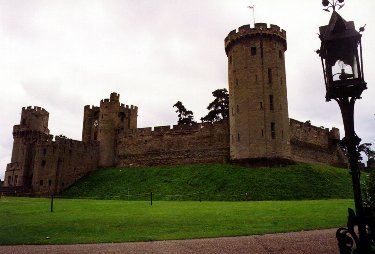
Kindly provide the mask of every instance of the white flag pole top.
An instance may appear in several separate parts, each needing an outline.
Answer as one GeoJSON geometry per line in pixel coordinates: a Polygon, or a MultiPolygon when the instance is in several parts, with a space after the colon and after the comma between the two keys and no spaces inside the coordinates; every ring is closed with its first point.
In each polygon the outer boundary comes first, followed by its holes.
{"type": "Polygon", "coordinates": [[[255,28],[255,15],[254,11],[255,7],[253,4],[252,6],[248,6],[249,9],[252,9],[253,15],[253,22],[255,28]]]}

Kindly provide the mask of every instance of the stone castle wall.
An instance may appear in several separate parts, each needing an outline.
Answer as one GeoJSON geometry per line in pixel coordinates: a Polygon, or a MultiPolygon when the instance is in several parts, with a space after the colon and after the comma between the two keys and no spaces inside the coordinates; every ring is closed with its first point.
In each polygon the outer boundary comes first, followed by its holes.
{"type": "Polygon", "coordinates": [[[89,172],[98,167],[99,147],[98,142],[86,143],[62,137],[56,136],[55,141],[45,142],[39,142],[35,147],[35,155],[33,165],[33,170],[34,174],[32,179],[33,193],[41,195],[54,193],[57,194],[71,185],[77,180],[89,172]]]}
{"type": "MultiPolygon", "coordinates": [[[[121,167],[131,167],[157,165],[197,163],[220,163],[229,161],[229,127],[228,122],[224,121],[215,124],[205,123],[192,126],[165,126],[150,128],[141,128],[132,130],[128,130],[120,134],[117,145],[117,161],[116,166],[121,167]]],[[[342,166],[347,161],[338,147],[337,142],[340,138],[338,129],[334,128],[331,131],[305,123],[290,119],[291,147],[291,159],[297,162],[329,164],[333,165],[342,166]]]]}
{"type": "Polygon", "coordinates": [[[341,149],[339,148],[338,143],[340,140],[340,134],[338,128],[332,128],[330,131],[328,128],[312,126],[310,122],[303,123],[293,119],[290,119],[291,146],[292,158],[296,162],[329,164],[336,166],[345,167],[347,160],[341,149]]]}
{"type": "Polygon", "coordinates": [[[120,134],[117,144],[118,151],[116,166],[120,167],[129,166],[133,167],[137,166],[158,165],[198,163],[223,163],[228,161],[229,157],[229,127],[227,121],[222,121],[214,124],[209,123],[197,124],[192,126],[174,125],[172,129],[170,126],[163,126],[151,128],[142,128],[131,130],[127,130],[120,134]]]}

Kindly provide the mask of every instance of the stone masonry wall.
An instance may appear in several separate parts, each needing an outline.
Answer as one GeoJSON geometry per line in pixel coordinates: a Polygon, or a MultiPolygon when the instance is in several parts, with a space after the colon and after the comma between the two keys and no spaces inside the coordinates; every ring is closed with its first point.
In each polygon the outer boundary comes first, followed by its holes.
{"type": "Polygon", "coordinates": [[[346,157],[338,146],[338,143],[340,139],[340,134],[338,128],[332,128],[330,131],[328,128],[312,126],[310,122],[303,123],[293,119],[290,119],[291,146],[292,158],[296,162],[328,164],[343,167],[347,164],[346,157]]]}
{"type": "MultiPolygon", "coordinates": [[[[220,122],[213,125],[204,123],[192,127],[178,126],[165,126],[150,128],[141,128],[133,130],[128,130],[119,135],[117,146],[118,146],[116,167],[132,167],[156,165],[200,163],[219,163],[229,161],[229,127],[227,122],[220,122]]],[[[345,166],[346,160],[342,152],[338,147],[337,142],[340,138],[338,129],[332,127],[332,130],[324,129],[305,123],[290,119],[290,127],[292,159],[297,162],[308,163],[319,163],[340,166],[345,166]]]]}
{"type": "Polygon", "coordinates": [[[71,185],[77,180],[91,171],[97,168],[98,164],[99,147],[98,142],[86,143],[74,140],[56,136],[55,141],[45,142],[39,142],[35,147],[35,154],[33,164],[33,175],[32,182],[33,188],[32,190],[34,194],[41,195],[59,193],[71,185]]]}
{"type": "Polygon", "coordinates": [[[163,126],[151,128],[143,128],[132,130],[126,130],[119,136],[117,145],[118,149],[116,166],[120,167],[127,166],[135,167],[139,166],[177,164],[200,163],[222,163],[227,161],[229,157],[229,127],[227,121],[223,121],[213,124],[209,123],[197,124],[193,126],[187,126],[175,125],[171,130],[170,126],[163,126]]]}

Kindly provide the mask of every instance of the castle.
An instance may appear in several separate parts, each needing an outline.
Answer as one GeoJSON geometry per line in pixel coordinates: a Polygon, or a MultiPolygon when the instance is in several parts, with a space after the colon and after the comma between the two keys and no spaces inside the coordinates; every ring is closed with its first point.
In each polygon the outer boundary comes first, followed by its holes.
{"type": "Polygon", "coordinates": [[[338,144],[340,137],[339,130],[313,126],[308,122],[303,123],[289,118],[288,109],[284,53],[287,49],[286,32],[275,25],[268,26],[263,23],[257,23],[254,28],[246,25],[230,32],[225,39],[225,49],[228,59],[229,97],[229,118],[219,122],[188,125],[161,126],[152,128],[137,128],[137,107],[120,104],[120,94],[112,93],[109,99],[101,100],[100,106],[84,106],[82,141],[72,140],[62,136],[53,137],[49,132],[48,125],[49,112],[39,107],[28,107],[22,109],[20,125],[14,125],[13,134],[14,139],[11,162],[6,167],[4,187],[22,193],[30,193],[34,195],[45,195],[61,192],[87,173],[100,167],[130,167],[173,164],[237,162],[266,165],[294,162],[317,163],[335,165],[343,165],[346,160],[338,144]]]}

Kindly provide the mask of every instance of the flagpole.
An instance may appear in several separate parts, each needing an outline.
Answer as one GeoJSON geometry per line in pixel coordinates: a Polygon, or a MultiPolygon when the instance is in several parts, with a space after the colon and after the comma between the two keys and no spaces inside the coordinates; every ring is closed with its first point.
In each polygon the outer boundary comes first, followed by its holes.
{"type": "Polygon", "coordinates": [[[249,9],[252,9],[253,15],[253,24],[255,28],[255,15],[254,8],[255,10],[255,5],[251,5],[253,6],[248,6],[249,9]]]}

